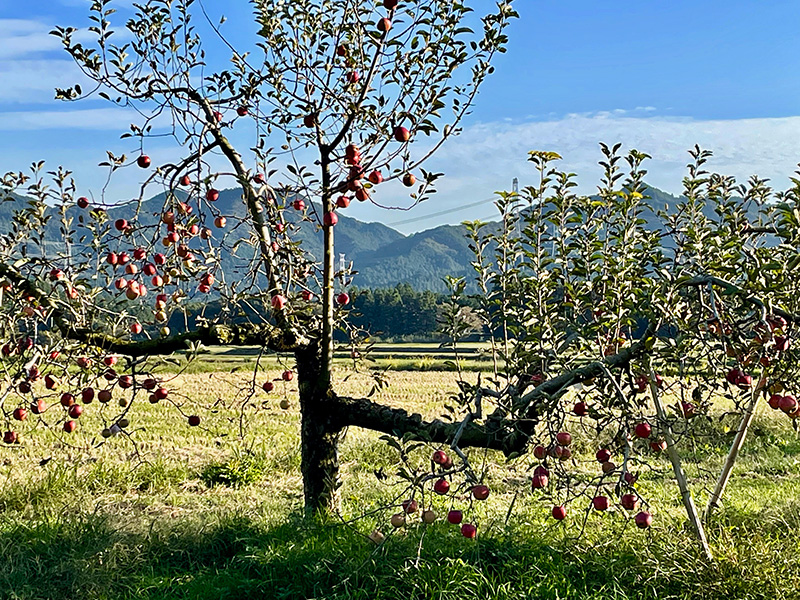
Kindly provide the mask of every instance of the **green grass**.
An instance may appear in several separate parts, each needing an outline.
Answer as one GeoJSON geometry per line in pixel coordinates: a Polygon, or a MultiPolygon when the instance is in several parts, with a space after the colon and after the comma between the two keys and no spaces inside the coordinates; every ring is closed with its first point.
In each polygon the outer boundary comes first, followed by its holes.
{"type": "MultiPolygon", "coordinates": [[[[416,520],[394,532],[387,521],[407,491],[394,477],[396,455],[375,433],[350,429],[340,449],[343,475],[341,516],[324,522],[303,521],[295,387],[285,386],[270,395],[261,394],[243,439],[238,437],[238,412],[231,391],[248,381],[247,373],[234,373],[212,383],[206,374],[186,376],[176,382],[185,412],[195,403],[204,408],[202,427],[190,429],[170,405],[141,405],[129,415],[135,448],[120,435],[97,447],[89,444],[114,407],[90,406],[69,446],[29,422],[22,446],[0,450],[0,599],[209,599],[214,598],[419,599],[688,599],[692,598],[793,600],[800,597],[800,444],[787,419],[760,410],[721,509],[710,522],[708,532],[716,560],[708,564],[695,549],[667,460],[656,459],[653,471],[644,471],[637,487],[652,503],[655,521],[650,531],[641,532],[618,510],[585,516],[578,505],[564,524],[548,518],[553,500],[530,492],[523,463],[505,464],[501,457],[472,450],[473,463],[485,466],[492,493],[486,502],[471,505],[463,495],[454,500],[480,528],[477,540],[467,540],[441,519],[429,527],[416,520]],[[388,535],[379,547],[366,537],[376,528],[388,535]],[[281,411],[275,403],[285,395],[293,406],[281,411]],[[387,480],[376,479],[375,470],[391,475],[387,480]]],[[[433,416],[456,386],[451,373],[406,372],[391,375],[392,385],[377,395],[380,400],[433,416]]],[[[686,453],[686,470],[702,507],[730,440],[727,421],[710,424],[702,442],[686,453]]],[[[591,455],[598,442],[593,432],[574,427],[577,475],[598,469],[591,455]]],[[[449,510],[451,499],[435,498],[433,504],[440,515],[449,510]]],[[[367,379],[356,377],[344,389],[364,389],[367,379]]],[[[412,454],[411,460],[422,466],[427,459],[427,449],[412,454]]]]}

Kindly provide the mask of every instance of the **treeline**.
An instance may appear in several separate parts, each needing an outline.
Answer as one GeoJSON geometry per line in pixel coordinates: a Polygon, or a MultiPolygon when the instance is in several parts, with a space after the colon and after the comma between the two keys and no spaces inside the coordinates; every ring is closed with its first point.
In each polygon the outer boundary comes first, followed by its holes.
{"type": "Polygon", "coordinates": [[[437,316],[442,305],[449,298],[444,294],[428,291],[415,291],[409,283],[401,283],[392,288],[356,290],[353,296],[353,309],[350,320],[352,324],[369,330],[372,336],[383,339],[400,339],[417,340],[438,338],[437,334],[438,324],[437,316]]]}

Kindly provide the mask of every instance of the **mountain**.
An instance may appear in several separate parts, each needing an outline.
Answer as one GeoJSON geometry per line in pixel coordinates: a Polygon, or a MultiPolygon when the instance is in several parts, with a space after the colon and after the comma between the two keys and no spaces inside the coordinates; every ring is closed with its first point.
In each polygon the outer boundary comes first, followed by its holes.
{"type": "MultiPolygon", "coordinates": [[[[336,253],[345,255],[357,272],[352,284],[360,288],[389,288],[401,283],[408,283],[417,290],[446,291],[443,278],[448,275],[465,277],[470,280],[474,272],[470,264],[473,259],[463,225],[445,225],[407,236],[381,223],[367,223],[346,216],[346,211],[340,211],[336,232],[336,253]]],[[[306,252],[315,257],[321,256],[321,236],[315,220],[302,219],[302,214],[289,207],[284,212],[284,217],[294,230],[293,237],[301,241],[306,252]]],[[[142,202],[138,217],[138,226],[143,227],[156,225],[163,211],[166,199],[165,193],[142,202]]],[[[239,189],[221,190],[215,208],[227,215],[243,215],[245,209],[239,189]]],[[[6,202],[0,202],[0,232],[8,232],[13,212],[26,208],[26,198],[12,195],[6,202]]],[[[223,269],[233,277],[239,277],[247,267],[248,254],[252,257],[252,248],[244,243],[235,257],[223,259],[223,269]]],[[[648,188],[649,203],[654,210],[662,210],[677,203],[679,198],[653,188],[648,188]]],[[[77,231],[75,238],[79,240],[86,231],[83,224],[89,213],[76,207],[70,207],[66,215],[72,219],[71,229],[77,231]]],[[[45,230],[45,239],[55,243],[63,237],[60,218],[55,209],[51,209],[52,216],[45,230]]],[[[226,227],[228,246],[249,236],[246,228],[226,227]]],[[[109,207],[109,216],[112,220],[131,214],[131,207],[109,207]]],[[[656,229],[661,227],[660,221],[649,211],[643,215],[649,226],[656,229]]],[[[713,218],[713,208],[708,204],[703,212],[713,218]]],[[[281,201],[288,206],[295,197],[284,197],[281,201]]],[[[319,211],[319,206],[311,206],[307,211],[319,211]]]]}

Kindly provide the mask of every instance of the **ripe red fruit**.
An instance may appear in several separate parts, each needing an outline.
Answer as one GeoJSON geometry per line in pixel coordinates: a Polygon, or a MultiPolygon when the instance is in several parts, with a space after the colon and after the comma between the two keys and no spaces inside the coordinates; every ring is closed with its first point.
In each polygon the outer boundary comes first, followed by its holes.
{"type": "Polygon", "coordinates": [[[385,33],[391,29],[392,24],[390,19],[386,18],[383,18],[378,21],[377,26],[378,30],[385,33]]]}
{"type": "Polygon", "coordinates": [[[402,502],[402,508],[405,513],[410,514],[416,512],[418,508],[418,504],[416,500],[412,499],[407,499],[402,502]]]}
{"type": "Polygon", "coordinates": [[[74,396],[70,393],[63,393],[60,398],[60,402],[62,406],[67,407],[71,407],[74,403],[74,396]]]}
{"type": "Polygon", "coordinates": [[[471,491],[474,498],[478,500],[484,500],[488,498],[490,491],[489,487],[485,485],[478,485],[473,487],[471,491]]]}
{"type": "Polygon", "coordinates": [[[279,294],[272,297],[271,302],[272,307],[277,310],[281,310],[285,307],[287,303],[287,299],[279,294]]]}
{"type": "Polygon", "coordinates": [[[371,183],[376,184],[380,184],[383,180],[383,176],[381,172],[377,170],[373,170],[369,175],[368,178],[371,183]]]}
{"type": "Polygon", "coordinates": [[[109,355],[104,357],[103,361],[106,366],[113,366],[117,364],[118,362],[118,357],[113,355],[109,355]]]}
{"type": "Polygon", "coordinates": [[[345,45],[341,44],[339,45],[338,45],[335,51],[336,55],[340,57],[344,57],[347,53],[347,49],[345,45]]]}
{"type": "Polygon", "coordinates": [[[557,520],[561,520],[565,519],[567,514],[567,508],[563,505],[556,505],[558,506],[553,506],[552,510],[552,514],[553,518],[557,520]]]}
{"type": "Polygon", "coordinates": [[[219,191],[213,188],[211,188],[207,191],[206,195],[206,199],[211,202],[218,200],[219,196],[219,191]]]}
{"type": "Polygon", "coordinates": [[[604,463],[609,461],[611,457],[611,453],[609,449],[605,448],[600,448],[596,453],[596,458],[600,463],[604,463]]]}
{"type": "Polygon", "coordinates": [[[549,472],[546,468],[542,466],[538,466],[534,471],[532,479],[532,489],[542,489],[548,486],[549,480],[549,472]]]}
{"type": "Polygon", "coordinates": [[[214,111],[213,114],[214,117],[217,122],[221,122],[223,120],[223,116],[221,112],[217,111],[214,111]]]}
{"type": "Polygon", "coordinates": [[[355,192],[355,196],[358,201],[363,202],[369,200],[370,196],[369,192],[366,188],[360,187],[355,192]]]}
{"type": "Polygon", "coordinates": [[[80,417],[83,411],[82,406],[78,404],[74,404],[68,408],[68,413],[72,419],[76,419],[80,417]]]}
{"type": "Polygon", "coordinates": [[[196,415],[192,415],[188,417],[188,424],[191,426],[198,426],[200,423],[200,417],[196,415]]]}
{"type": "Polygon", "coordinates": [[[144,265],[143,270],[143,274],[147,276],[152,276],[156,275],[157,271],[156,267],[153,263],[148,263],[144,265]]]}
{"type": "Polygon", "coordinates": [[[30,411],[34,414],[41,414],[45,412],[47,407],[43,399],[40,399],[35,402],[31,403],[30,407],[30,411]]]}
{"type": "Polygon", "coordinates": [[[339,294],[338,294],[336,298],[336,302],[340,305],[347,305],[350,301],[349,295],[347,293],[343,292],[339,294]]]}
{"type": "Polygon", "coordinates": [[[592,499],[592,504],[595,510],[604,511],[608,509],[609,505],[609,499],[604,496],[597,496],[592,499]]]}
{"type": "Polygon", "coordinates": [[[383,0],[383,5],[387,10],[391,10],[395,9],[398,4],[399,0],[383,0]]]}
{"type": "Polygon", "coordinates": [[[794,396],[790,395],[785,395],[780,399],[779,407],[783,412],[788,414],[792,412],[797,409],[798,405],[797,401],[794,396]]]}
{"type": "Polygon", "coordinates": [[[239,106],[236,111],[238,116],[241,117],[247,116],[248,112],[248,108],[245,106],[239,106]]]}
{"type": "Polygon", "coordinates": [[[313,298],[313,293],[308,290],[303,290],[301,293],[301,298],[305,301],[311,301],[313,298]]]}
{"type": "Polygon", "coordinates": [[[162,387],[157,389],[154,393],[155,397],[159,400],[163,400],[167,398],[169,393],[169,391],[165,388],[162,387]]]}
{"type": "Polygon", "coordinates": [[[584,402],[577,402],[573,408],[573,414],[580,417],[588,415],[588,405],[584,402]]]}
{"type": "Polygon", "coordinates": [[[143,330],[142,325],[137,322],[132,324],[131,325],[130,329],[133,334],[140,334],[143,330]]]}
{"type": "Polygon", "coordinates": [[[181,178],[179,182],[180,185],[185,186],[190,186],[191,184],[191,180],[189,176],[185,174],[181,178]]]}
{"type": "Polygon", "coordinates": [[[95,392],[93,388],[89,387],[83,389],[81,393],[81,399],[84,404],[88,404],[92,402],[94,398],[95,392]]]}
{"type": "Polygon", "coordinates": [[[403,184],[407,187],[411,187],[415,185],[416,181],[416,179],[414,175],[410,173],[406,173],[403,178],[402,180],[403,184]]]}
{"type": "Polygon", "coordinates": [[[151,159],[146,155],[142,155],[137,158],[137,163],[140,168],[147,168],[149,167],[151,163],[151,159]]]}
{"type": "Polygon", "coordinates": [[[303,122],[304,126],[308,128],[312,128],[315,126],[316,120],[316,115],[312,113],[308,114],[303,117],[303,122]]]}
{"type": "Polygon", "coordinates": [[[31,390],[31,386],[30,382],[26,381],[23,381],[19,383],[18,387],[18,391],[22,394],[26,394],[30,392],[31,390]]]}
{"type": "Polygon", "coordinates": [[[790,342],[789,338],[783,336],[775,337],[775,347],[776,351],[781,352],[789,350],[790,342]]]}
{"type": "Polygon", "coordinates": [[[640,438],[648,438],[652,432],[652,428],[650,424],[646,422],[642,422],[637,424],[634,430],[635,435],[640,438]]]}
{"type": "Polygon", "coordinates": [[[113,252],[111,252],[107,254],[106,258],[106,262],[111,265],[117,265],[119,262],[119,258],[117,254],[113,252]]]}
{"type": "Polygon", "coordinates": [[[610,461],[603,462],[601,468],[602,472],[607,475],[615,471],[617,467],[616,467],[615,463],[609,460],[610,461]]]}
{"type": "Polygon", "coordinates": [[[331,211],[326,213],[323,217],[323,224],[326,226],[335,226],[338,222],[338,216],[335,212],[331,211]]]}
{"type": "Polygon", "coordinates": [[[441,465],[445,465],[448,461],[448,456],[444,451],[438,450],[433,453],[432,457],[432,461],[436,464],[441,465]]]}
{"type": "Polygon", "coordinates": [[[124,375],[120,377],[118,381],[119,385],[122,389],[127,389],[133,386],[133,377],[129,375],[124,375]]]}
{"type": "Polygon", "coordinates": [[[638,503],[638,497],[634,494],[629,493],[623,495],[620,500],[621,506],[627,510],[633,510],[637,507],[638,503]]]}
{"type": "Polygon", "coordinates": [[[536,458],[540,460],[544,459],[547,453],[546,447],[539,445],[534,448],[534,449],[533,453],[535,457],[536,458]]]}
{"type": "Polygon", "coordinates": [[[262,385],[262,389],[266,392],[268,393],[273,391],[274,387],[274,383],[271,381],[265,381],[262,385]]]}
{"type": "Polygon", "coordinates": [[[295,210],[301,211],[304,210],[305,206],[305,202],[301,199],[295,199],[292,204],[295,210]]]}
{"type": "Polygon", "coordinates": [[[16,442],[18,438],[17,433],[14,431],[6,431],[5,433],[4,431],[3,439],[4,443],[8,444],[12,444],[16,442]]]}
{"type": "Polygon", "coordinates": [[[449,510],[447,518],[448,522],[452,524],[460,524],[463,520],[463,515],[462,511],[458,510],[449,510]]]}
{"type": "Polygon", "coordinates": [[[119,231],[125,231],[129,226],[127,220],[123,219],[117,219],[114,224],[115,229],[119,231]]]}
{"type": "Polygon", "coordinates": [[[394,127],[393,136],[395,140],[402,143],[407,142],[410,138],[410,133],[408,129],[404,127],[398,127],[394,127]]]}
{"type": "Polygon", "coordinates": [[[433,487],[434,491],[435,492],[440,495],[444,495],[448,493],[450,486],[449,482],[443,478],[439,478],[435,483],[433,487]]]}
{"type": "Polygon", "coordinates": [[[27,417],[27,411],[25,408],[19,407],[13,411],[13,418],[18,421],[24,421],[27,417]]]}
{"type": "Polygon", "coordinates": [[[110,390],[101,390],[98,394],[98,400],[102,403],[108,403],[112,398],[112,394],[110,390]]]}
{"type": "Polygon", "coordinates": [[[567,432],[559,432],[556,437],[557,442],[562,446],[568,446],[571,444],[572,438],[571,434],[567,432]]]}
{"type": "Polygon", "coordinates": [[[645,529],[651,526],[652,522],[652,516],[649,512],[641,511],[634,518],[635,523],[637,527],[641,529],[645,529]]]}
{"type": "Polygon", "coordinates": [[[293,380],[294,374],[292,370],[287,370],[283,371],[282,376],[281,376],[283,380],[288,382],[293,380]]]}
{"type": "Polygon", "coordinates": [[[339,208],[346,208],[348,207],[350,203],[350,199],[346,196],[343,195],[338,198],[336,202],[336,206],[339,208]]]}
{"type": "Polygon", "coordinates": [[[78,197],[77,203],[78,207],[82,209],[86,209],[89,205],[89,201],[88,198],[84,197],[80,197],[79,199],[78,197]]]}
{"type": "Polygon", "coordinates": [[[217,228],[224,228],[226,225],[226,218],[222,216],[220,216],[215,218],[214,223],[217,228]]]}
{"type": "Polygon", "coordinates": [[[347,79],[348,83],[353,84],[357,83],[360,79],[360,75],[358,71],[352,71],[347,74],[347,79]]]}
{"type": "Polygon", "coordinates": [[[67,433],[71,433],[76,429],[77,425],[76,421],[72,420],[69,420],[65,422],[63,426],[63,430],[67,433]]]}
{"type": "Polygon", "coordinates": [[[461,531],[462,535],[466,538],[471,539],[475,538],[477,533],[477,528],[474,524],[468,523],[462,524],[461,531]]]}

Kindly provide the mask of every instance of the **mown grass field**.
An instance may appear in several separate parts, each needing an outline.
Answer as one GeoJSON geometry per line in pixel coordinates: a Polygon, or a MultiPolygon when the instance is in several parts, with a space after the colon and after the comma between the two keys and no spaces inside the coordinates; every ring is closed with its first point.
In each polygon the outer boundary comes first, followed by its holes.
{"type": "MultiPolygon", "coordinates": [[[[243,429],[236,391],[252,379],[244,367],[233,373],[190,373],[172,382],[185,412],[202,414],[202,427],[190,428],[174,406],[142,404],[131,411],[129,428],[135,446],[119,435],[94,448],[104,416],[95,402],[81,418],[81,427],[67,439],[27,423],[20,446],[0,448],[0,598],[53,599],[369,598],[506,599],[761,598],[775,600],[800,598],[800,442],[788,422],[762,406],[729,488],[724,509],[716,514],[707,528],[716,560],[708,564],[695,549],[667,460],[656,459],[654,470],[643,472],[637,487],[652,501],[655,522],[647,533],[637,529],[617,510],[587,516],[576,506],[565,524],[548,518],[552,501],[530,492],[526,461],[507,465],[497,454],[472,451],[472,462],[483,470],[493,491],[488,501],[471,506],[465,494],[454,501],[478,526],[478,538],[470,541],[441,519],[429,527],[415,522],[394,532],[387,521],[407,492],[394,476],[396,453],[375,433],[350,429],[342,445],[342,515],[324,523],[303,521],[297,438],[299,419],[294,386],[280,384],[272,394],[255,394],[243,429]],[[377,527],[388,536],[379,548],[366,537],[377,527]],[[288,411],[277,406],[283,396],[291,400],[288,411]],[[391,476],[379,481],[376,470],[391,476]]],[[[433,417],[457,388],[453,372],[405,371],[390,374],[390,386],[376,395],[378,399],[433,417]]],[[[686,452],[686,468],[701,507],[727,450],[731,420],[709,427],[708,436],[686,452]]],[[[576,471],[598,469],[593,454],[598,440],[575,426],[576,471]]],[[[343,393],[361,393],[370,386],[364,375],[352,375],[342,385],[343,393]]],[[[451,501],[439,498],[433,501],[440,515],[449,510],[451,501]]],[[[411,455],[419,466],[428,460],[428,450],[411,455]]]]}

